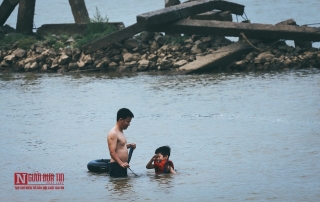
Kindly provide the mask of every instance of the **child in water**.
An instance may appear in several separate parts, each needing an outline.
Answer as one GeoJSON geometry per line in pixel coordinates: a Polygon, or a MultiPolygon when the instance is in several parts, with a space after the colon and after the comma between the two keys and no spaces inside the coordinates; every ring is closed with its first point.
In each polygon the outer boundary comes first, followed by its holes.
{"type": "Polygon", "coordinates": [[[169,160],[170,153],[171,149],[169,146],[163,146],[161,147],[160,147],[155,150],[155,154],[147,164],[146,167],[148,169],[153,169],[154,167],[156,175],[157,174],[170,173],[176,174],[176,171],[175,173],[173,162],[169,160]]]}

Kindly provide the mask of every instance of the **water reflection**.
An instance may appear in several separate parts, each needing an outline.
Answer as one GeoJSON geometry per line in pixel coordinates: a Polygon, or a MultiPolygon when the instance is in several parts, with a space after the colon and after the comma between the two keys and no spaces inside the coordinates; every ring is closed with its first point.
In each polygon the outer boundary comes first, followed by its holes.
{"type": "Polygon", "coordinates": [[[125,178],[109,178],[109,182],[106,186],[106,189],[111,193],[111,197],[115,199],[119,199],[120,198],[124,199],[128,199],[132,198],[135,194],[134,187],[134,181],[129,177],[125,178]]]}
{"type": "Polygon", "coordinates": [[[0,81],[7,81],[22,80],[26,82],[26,83],[29,82],[34,81],[42,77],[42,74],[32,73],[25,73],[21,74],[15,73],[7,73],[1,74],[0,72],[0,81]]]}
{"type": "Polygon", "coordinates": [[[198,81],[205,86],[207,82],[214,83],[214,82],[219,83],[219,82],[236,78],[244,78],[248,76],[253,77],[260,77],[264,78],[266,77],[283,76],[289,74],[293,74],[299,77],[303,77],[307,76],[311,74],[316,74],[320,73],[320,69],[314,68],[309,69],[289,70],[270,71],[266,72],[261,71],[255,72],[221,72],[198,74],[185,75],[178,73],[169,71],[153,72],[116,72],[118,71],[110,72],[67,72],[63,74],[49,73],[35,73],[31,72],[23,73],[0,73],[0,81],[8,81],[21,80],[25,81],[25,84],[35,84],[30,81],[35,81],[42,78],[53,77],[69,77],[73,79],[93,78],[98,79],[119,79],[132,78],[144,75],[147,76],[154,77],[163,76],[159,79],[156,79],[160,84],[169,87],[187,83],[189,84],[195,84],[199,85],[198,81]]]}
{"type": "Polygon", "coordinates": [[[151,178],[152,181],[154,179],[156,181],[161,192],[168,193],[170,193],[173,187],[173,185],[174,175],[170,174],[165,174],[161,175],[155,175],[153,179],[151,178]]]}
{"type": "Polygon", "coordinates": [[[67,72],[63,75],[67,75],[74,79],[79,79],[87,77],[92,78],[100,79],[103,78],[115,79],[122,78],[130,78],[138,75],[138,73],[134,72],[122,72],[112,71],[114,72],[106,71],[102,71],[98,72],[67,72]]]}

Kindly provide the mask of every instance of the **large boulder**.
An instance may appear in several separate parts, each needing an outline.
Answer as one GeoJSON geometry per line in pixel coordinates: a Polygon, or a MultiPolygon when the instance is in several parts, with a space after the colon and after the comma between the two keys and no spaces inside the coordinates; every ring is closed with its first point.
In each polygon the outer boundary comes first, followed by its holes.
{"type": "Polygon", "coordinates": [[[131,62],[133,59],[133,54],[129,53],[125,53],[124,55],[123,53],[123,61],[126,62],[131,62]]]}
{"type": "Polygon", "coordinates": [[[108,57],[104,57],[96,66],[96,68],[103,68],[108,67],[108,66],[111,61],[108,57]]]}
{"type": "Polygon", "coordinates": [[[127,40],[126,40],[123,45],[125,46],[125,48],[129,49],[129,50],[139,47],[141,43],[139,40],[132,38],[127,40]]]}
{"type": "Polygon", "coordinates": [[[157,59],[157,55],[153,54],[151,54],[146,58],[150,61],[157,61],[158,57],[157,59]]]}
{"type": "Polygon", "coordinates": [[[23,49],[19,48],[17,49],[12,53],[17,57],[20,58],[22,58],[26,55],[27,51],[23,49]]]}
{"type": "Polygon", "coordinates": [[[154,38],[157,43],[161,45],[164,45],[166,41],[166,37],[161,35],[156,35],[154,38]]]}
{"type": "Polygon", "coordinates": [[[153,53],[159,49],[160,47],[160,46],[156,41],[152,41],[151,45],[150,46],[150,52],[153,53]]]}
{"type": "Polygon", "coordinates": [[[186,60],[180,60],[176,62],[173,64],[174,69],[175,68],[176,68],[184,65],[188,63],[188,61],[186,60]]]}
{"type": "Polygon", "coordinates": [[[254,60],[254,63],[257,64],[268,62],[271,62],[275,56],[269,51],[265,51],[267,52],[260,53],[254,60]]]}
{"type": "Polygon", "coordinates": [[[195,45],[191,48],[190,52],[193,54],[199,54],[203,52],[203,50],[202,49],[197,46],[199,45],[195,45]]]}
{"type": "Polygon", "coordinates": [[[66,65],[70,60],[71,59],[68,55],[64,54],[60,56],[59,61],[59,65],[66,65]]]}
{"type": "Polygon", "coordinates": [[[15,55],[13,54],[9,55],[8,55],[4,57],[4,61],[11,64],[15,59],[15,55]]]}
{"type": "Polygon", "coordinates": [[[81,61],[86,65],[88,65],[92,64],[93,61],[91,55],[90,54],[86,55],[82,53],[80,60],[81,61]]]}
{"type": "Polygon", "coordinates": [[[141,60],[137,63],[139,63],[138,69],[139,71],[143,71],[147,69],[149,66],[150,61],[148,60],[142,59],[144,60],[141,60]]]}

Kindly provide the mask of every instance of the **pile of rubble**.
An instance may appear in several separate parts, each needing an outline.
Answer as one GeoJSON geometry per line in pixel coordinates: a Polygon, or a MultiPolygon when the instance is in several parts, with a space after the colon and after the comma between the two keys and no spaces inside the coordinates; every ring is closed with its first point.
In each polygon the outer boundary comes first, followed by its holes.
{"type": "Polygon", "coordinates": [[[265,44],[260,44],[260,48],[253,51],[248,54],[243,56],[242,60],[236,61],[229,65],[225,70],[241,70],[251,71],[260,70],[272,70],[289,69],[312,68],[320,68],[320,50],[316,48],[304,48],[288,46],[284,41],[280,41],[270,46],[265,46],[265,44]]]}
{"type": "MultiPolygon", "coordinates": [[[[0,70],[8,72],[24,72],[35,71],[48,72],[93,71],[153,71],[170,70],[177,71],[180,67],[197,60],[197,58],[210,55],[223,50],[221,48],[233,43],[235,43],[223,37],[194,35],[177,38],[175,37],[165,36],[161,33],[142,32],[142,33],[132,38],[125,40],[121,43],[116,43],[105,49],[98,50],[89,54],[85,54],[78,48],[72,48],[72,43],[69,41],[65,48],[61,48],[56,50],[49,46],[47,41],[40,41],[32,45],[29,50],[24,50],[13,46],[10,50],[0,50],[0,70]]],[[[259,43],[254,50],[246,54],[242,55],[242,59],[233,61],[229,61],[230,65],[217,67],[219,71],[267,70],[274,70],[286,68],[301,68],[320,67],[320,50],[315,48],[301,49],[303,48],[289,46],[283,41],[270,44],[259,43]]]]}

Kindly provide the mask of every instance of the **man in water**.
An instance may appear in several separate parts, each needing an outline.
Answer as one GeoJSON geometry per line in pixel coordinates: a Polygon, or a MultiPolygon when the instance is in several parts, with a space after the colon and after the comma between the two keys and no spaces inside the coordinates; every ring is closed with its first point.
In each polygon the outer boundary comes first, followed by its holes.
{"type": "Polygon", "coordinates": [[[108,146],[111,158],[108,167],[109,175],[112,177],[126,177],[127,175],[127,168],[129,168],[130,167],[128,163],[128,150],[131,146],[135,149],[136,148],[136,144],[132,143],[127,145],[127,141],[125,136],[123,132],[123,130],[127,129],[130,124],[131,121],[134,116],[132,112],[129,109],[125,108],[121,108],[117,113],[117,122],[115,126],[110,130],[107,136],[107,138],[108,146]]]}

